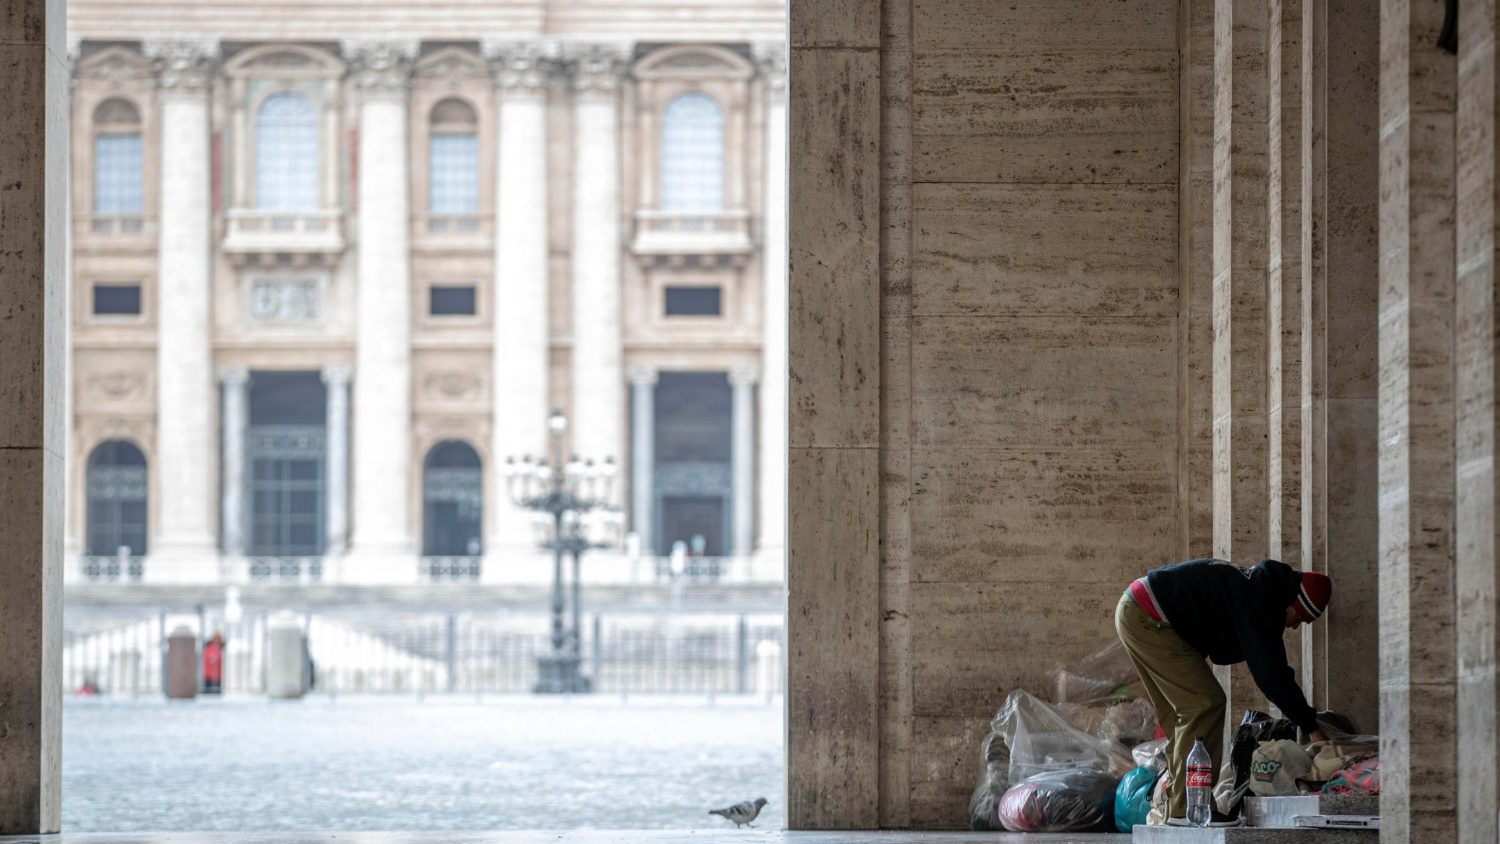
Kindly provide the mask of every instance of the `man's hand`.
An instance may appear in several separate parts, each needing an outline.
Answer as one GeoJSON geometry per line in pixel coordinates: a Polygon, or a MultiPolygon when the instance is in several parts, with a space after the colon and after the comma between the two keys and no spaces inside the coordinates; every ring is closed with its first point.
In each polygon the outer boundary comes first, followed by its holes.
{"type": "Polygon", "coordinates": [[[1309,743],[1329,742],[1327,735],[1320,729],[1316,729],[1308,734],[1309,743]]]}

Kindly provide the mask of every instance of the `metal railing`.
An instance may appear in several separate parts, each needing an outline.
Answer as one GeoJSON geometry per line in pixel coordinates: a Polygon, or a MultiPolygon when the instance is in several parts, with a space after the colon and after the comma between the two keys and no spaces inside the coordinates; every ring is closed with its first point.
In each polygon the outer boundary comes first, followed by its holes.
{"type": "Polygon", "coordinates": [[[462,555],[432,555],[419,558],[419,577],[424,580],[441,581],[478,581],[482,570],[482,557],[462,555]]]}
{"type": "Polygon", "coordinates": [[[248,579],[253,582],[287,582],[310,583],[321,581],[323,572],[323,558],[319,556],[251,556],[246,559],[248,579]]]}
{"type": "Polygon", "coordinates": [[[82,572],[85,580],[93,582],[138,582],[143,578],[145,558],[141,556],[119,555],[110,556],[98,555],[87,555],[82,558],[82,572]]]}

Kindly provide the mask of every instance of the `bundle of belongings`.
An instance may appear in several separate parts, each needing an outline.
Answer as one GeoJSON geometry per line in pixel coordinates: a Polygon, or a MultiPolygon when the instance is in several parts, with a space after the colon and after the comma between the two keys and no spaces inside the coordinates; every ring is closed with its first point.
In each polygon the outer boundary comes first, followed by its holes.
{"type": "Polygon", "coordinates": [[[1304,746],[1298,742],[1297,729],[1288,721],[1252,709],[1246,711],[1232,738],[1230,749],[1215,790],[1215,803],[1219,811],[1237,817],[1246,794],[1268,797],[1323,793],[1343,795],[1379,795],[1378,736],[1357,734],[1347,720],[1333,712],[1320,712],[1317,717],[1329,741],[1304,746]]]}
{"type": "Polygon", "coordinates": [[[1166,763],[1160,752],[1165,740],[1151,741],[1159,732],[1152,709],[1137,687],[1135,673],[1118,641],[1078,663],[1055,671],[1055,701],[1047,702],[1021,689],[1011,693],[991,722],[991,729],[983,744],[980,777],[968,806],[972,829],[1033,832],[1129,831],[1129,824],[1142,822],[1148,802],[1145,798],[1166,763]]]}

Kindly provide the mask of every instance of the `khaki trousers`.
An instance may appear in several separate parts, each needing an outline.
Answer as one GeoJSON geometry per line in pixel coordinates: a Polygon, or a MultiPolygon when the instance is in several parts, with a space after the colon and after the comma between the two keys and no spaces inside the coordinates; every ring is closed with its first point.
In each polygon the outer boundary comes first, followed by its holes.
{"type": "Polygon", "coordinates": [[[1126,590],[1117,606],[1115,617],[1116,630],[1143,684],[1168,740],[1167,755],[1170,773],[1168,818],[1185,818],[1186,796],[1184,789],[1186,761],[1196,738],[1202,738],[1211,758],[1216,778],[1221,766],[1226,701],[1224,693],[1205,658],[1189,645],[1168,626],[1151,620],[1126,590]]]}

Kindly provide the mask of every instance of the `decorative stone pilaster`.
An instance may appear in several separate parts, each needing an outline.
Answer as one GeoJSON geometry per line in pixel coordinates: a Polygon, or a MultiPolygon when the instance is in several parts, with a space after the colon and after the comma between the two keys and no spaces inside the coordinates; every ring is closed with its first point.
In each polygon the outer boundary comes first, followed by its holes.
{"type": "Polygon", "coordinates": [[[235,557],[244,555],[246,514],[244,509],[246,440],[248,421],[248,389],[249,371],[243,367],[221,367],[218,372],[222,404],[221,417],[222,439],[221,456],[223,471],[221,498],[221,528],[222,550],[225,556],[235,557]]]}
{"type": "Polygon", "coordinates": [[[733,369],[728,375],[732,391],[732,428],[731,432],[732,476],[732,528],[733,546],[730,552],[736,556],[748,556],[753,552],[754,530],[755,449],[754,435],[754,391],[760,372],[750,366],[733,369]]]}
{"type": "Polygon", "coordinates": [[[572,253],[573,292],[572,303],[572,418],[577,422],[573,435],[573,450],[597,461],[618,454],[624,444],[622,433],[624,392],[620,332],[620,210],[619,91],[626,51],[618,45],[583,45],[568,56],[575,100],[572,253]]]}
{"type": "Polygon", "coordinates": [[[656,554],[654,543],[654,467],[654,394],[659,372],[654,366],[632,366],[627,374],[631,385],[632,410],[630,470],[631,480],[631,528],[637,535],[642,554],[649,556],[656,554]]]}
{"type": "Polygon", "coordinates": [[[765,85],[765,128],[763,157],[762,290],[762,381],[759,393],[759,546],[761,553],[778,566],[785,551],[787,439],[787,338],[788,334],[787,243],[787,154],[786,48],[783,43],[758,44],[755,51],[757,66],[765,85]]]}

